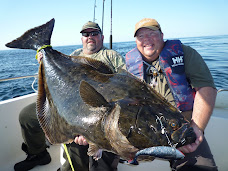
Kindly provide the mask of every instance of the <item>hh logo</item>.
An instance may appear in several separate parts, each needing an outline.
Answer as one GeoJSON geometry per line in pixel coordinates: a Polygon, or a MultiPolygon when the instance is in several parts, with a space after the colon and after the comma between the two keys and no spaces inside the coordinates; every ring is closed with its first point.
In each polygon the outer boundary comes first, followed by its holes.
{"type": "Polygon", "coordinates": [[[177,57],[173,57],[172,59],[173,63],[172,67],[174,67],[180,65],[184,65],[183,56],[179,56],[177,57]]]}

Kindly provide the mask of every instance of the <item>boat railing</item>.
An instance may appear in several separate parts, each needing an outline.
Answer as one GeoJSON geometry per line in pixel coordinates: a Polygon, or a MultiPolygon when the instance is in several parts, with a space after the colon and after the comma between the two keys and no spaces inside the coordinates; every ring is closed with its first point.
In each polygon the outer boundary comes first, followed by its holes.
{"type": "Polygon", "coordinates": [[[227,89],[220,89],[216,92],[218,93],[224,91],[228,91],[228,87],[227,89]]]}
{"type": "Polygon", "coordinates": [[[34,77],[34,81],[32,82],[31,86],[33,90],[33,91],[37,93],[37,91],[34,87],[34,85],[38,77],[38,74],[34,74],[36,75],[32,75],[22,76],[16,77],[6,78],[0,79],[0,82],[4,82],[8,81],[21,79],[30,78],[34,77]]]}
{"type": "MultiPolygon", "coordinates": [[[[222,108],[228,108],[228,88],[223,88],[225,89],[220,89],[217,91],[217,95],[216,100],[215,107],[222,108]]],[[[0,82],[3,82],[13,80],[28,78],[34,77],[35,78],[31,86],[34,91],[36,92],[38,91],[34,88],[34,84],[38,76],[38,74],[34,74],[36,75],[31,75],[23,76],[15,77],[0,79],[0,82]]]]}
{"type": "Polygon", "coordinates": [[[0,79],[0,82],[4,82],[7,81],[20,79],[27,78],[31,78],[32,77],[37,78],[38,77],[37,73],[36,75],[31,75],[16,77],[6,78],[0,79]]]}
{"type": "Polygon", "coordinates": [[[220,108],[222,108],[227,109],[228,107],[228,88],[224,89],[220,89],[217,91],[217,95],[216,100],[215,107],[220,108]]]}

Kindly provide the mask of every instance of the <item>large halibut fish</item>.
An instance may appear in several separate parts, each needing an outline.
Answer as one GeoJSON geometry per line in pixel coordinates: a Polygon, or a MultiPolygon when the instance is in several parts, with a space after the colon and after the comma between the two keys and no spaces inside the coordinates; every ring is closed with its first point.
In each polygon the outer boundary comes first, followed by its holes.
{"type": "MultiPolygon", "coordinates": [[[[169,147],[181,146],[195,141],[196,136],[188,121],[182,116],[180,112],[147,84],[124,70],[115,73],[107,66],[101,62],[90,58],[77,56],[67,56],[53,49],[50,45],[50,40],[54,25],[54,18],[45,24],[27,31],[22,36],[6,45],[7,47],[14,48],[40,50],[43,54],[43,58],[39,68],[37,107],[37,113],[40,124],[47,137],[52,144],[65,143],[72,142],[76,135],[83,135],[89,143],[88,155],[96,155],[97,149],[103,149],[117,154],[126,159],[133,159],[138,151],[145,149],[150,148],[150,151],[156,151],[157,156],[151,152],[151,156],[166,158],[173,158],[175,159],[183,157],[168,157],[162,153],[162,151],[166,153],[170,150],[169,147]]],[[[144,155],[149,151],[141,153],[144,155]]]]}

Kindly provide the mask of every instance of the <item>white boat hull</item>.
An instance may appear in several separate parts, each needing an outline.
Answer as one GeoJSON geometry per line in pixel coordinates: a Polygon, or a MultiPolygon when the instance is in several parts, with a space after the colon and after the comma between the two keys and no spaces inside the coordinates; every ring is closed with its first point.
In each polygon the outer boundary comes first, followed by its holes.
{"type": "MultiPolygon", "coordinates": [[[[25,153],[21,149],[21,145],[23,141],[21,134],[21,131],[18,119],[19,112],[27,105],[35,101],[36,99],[36,93],[16,98],[0,102],[0,112],[1,116],[0,123],[0,133],[1,137],[0,142],[1,147],[0,160],[0,170],[9,171],[13,171],[14,164],[25,159],[26,157],[25,153]]],[[[228,136],[227,132],[228,130],[228,91],[218,94],[215,108],[213,114],[205,132],[206,137],[220,171],[228,171],[228,146],[227,148],[228,136]]],[[[155,160],[152,162],[143,162],[136,166],[132,166],[124,164],[119,164],[118,169],[120,171],[135,171],[140,170],[147,171],[151,170],[164,171],[170,170],[169,166],[169,162],[161,160],[155,160]]],[[[57,170],[63,162],[60,151],[62,150],[60,145],[52,145],[48,150],[50,153],[53,161],[49,164],[44,166],[38,166],[31,170],[36,171],[57,170]]]]}

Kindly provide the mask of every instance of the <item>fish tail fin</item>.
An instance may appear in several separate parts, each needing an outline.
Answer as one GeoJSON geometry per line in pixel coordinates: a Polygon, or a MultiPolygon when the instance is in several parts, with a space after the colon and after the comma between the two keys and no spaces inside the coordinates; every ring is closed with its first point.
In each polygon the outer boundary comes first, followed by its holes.
{"type": "Polygon", "coordinates": [[[34,28],[27,31],[20,37],[6,44],[6,47],[12,48],[27,49],[31,49],[36,50],[43,46],[44,45],[50,45],[50,41],[54,26],[54,22],[55,22],[54,18],[42,25],[34,28]]]}

